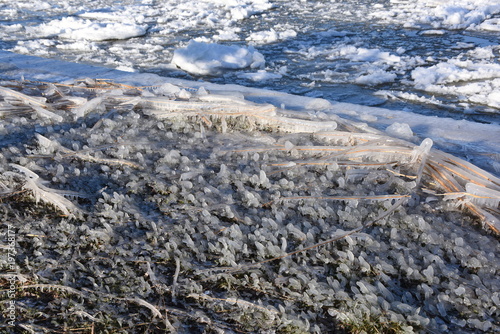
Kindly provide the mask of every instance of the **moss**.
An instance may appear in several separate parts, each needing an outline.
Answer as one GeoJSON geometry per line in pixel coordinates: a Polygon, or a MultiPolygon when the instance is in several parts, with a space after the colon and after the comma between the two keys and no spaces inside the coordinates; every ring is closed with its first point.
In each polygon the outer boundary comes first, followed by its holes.
{"type": "Polygon", "coordinates": [[[367,316],[361,319],[352,319],[342,322],[339,326],[343,329],[350,333],[355,334],[361,333],[372,334],[377,334],[381,333],[388,334],[397,334],[406,332],[404,327],[401,323],[392,321],[387,321],[377,317],[367,316]]]}
{"type": "Polygon", "coordinates": [[[287,324],[278,328],[276,332],[278,334],[307,334],[310,332],[300,327],[300,326],[293,323],[290,324],[287,324]]]}

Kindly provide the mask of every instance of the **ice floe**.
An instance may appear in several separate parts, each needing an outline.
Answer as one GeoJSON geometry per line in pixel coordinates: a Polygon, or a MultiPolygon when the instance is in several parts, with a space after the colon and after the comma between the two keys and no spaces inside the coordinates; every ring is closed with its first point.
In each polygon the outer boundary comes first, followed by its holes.
{"type": "Polygon", "coordinates": [[[264,66],[265,62],[264,56],[252,47],[247,47],[229,46],[212,43],[199,42],[192,40],[186,47],[175,50],[171,63],[190,73],[198,75],[212,75],[221,74],[227,70],[232,70],[250,68],[259,68],[264,66]]]}

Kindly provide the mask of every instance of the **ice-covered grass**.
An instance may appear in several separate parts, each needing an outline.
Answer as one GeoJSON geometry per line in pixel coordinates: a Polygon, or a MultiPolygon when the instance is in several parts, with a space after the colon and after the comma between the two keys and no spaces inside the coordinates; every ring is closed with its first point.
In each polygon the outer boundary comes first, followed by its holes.
{"type": "MultiPolygon", "coordinates": [[[[3,82],[0,154],[0,213],[16,230],[16,249],[18,253],[17,328],[48,331],[72,328],[98,332],[121,330],[130,332],[269,331],[284,332],[373,331],[420,332],[497,332],[500,301],[498,275],[500,269],[498,233],[500,179],[470,163],[434,148],[430,138],[416,144],[389,136],[365,125],[323,112],[298,112],[250,101],[251,93],[210,90],[215,86],[188,87],[170,83],[145,88],[100,80],[84,80],[71,83],[3,82]],[[47,109],[62,119],[45,117],[35,107],[47,109]],[[76,205],[84,216],[70,217],[76,205]]],[[[313,100],[309,108],[326,108],[325,101],[313,100]]]]}

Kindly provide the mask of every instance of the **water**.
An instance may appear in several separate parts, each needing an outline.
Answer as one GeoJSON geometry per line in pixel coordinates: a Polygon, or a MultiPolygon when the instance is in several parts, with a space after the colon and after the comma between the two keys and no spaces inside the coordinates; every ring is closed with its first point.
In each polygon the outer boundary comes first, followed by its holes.
{"type": "Polygon", "coordinates": [[[0,5],[0,47],[14,52],[176,77],[220,83],[233,83],[328,99],[332,101],[347,102],[485,123],[499,124],[500,97],[493,94],[500,86],[499,41],[498,32],[477,27],[483,22],[496,22],[500,12],[499,6],[478,0],[475,7],[464,1],[455,1],[448,6],[439,4],[422,4],[415,1],[298,1],[214,1],[203,0],[187,4],[181,1],[102,1],[69,1],[62,3],[56,1],[6,2],[0,5]],[[266,71],[283,75],[279,79],[256,81],[241,78],[241,73],[252,72],[248,69],[227,72],[218,76],[194,76],[174,68],[169,62],[174,50],[185,45],[192,39],[231,45],[253,45],[266,59],[266,71]],[[146,26],[146,34],[138,37],[99,41],[63,37],[81,21],[86,24],[116,22],[146,26]],[[460,61],[465,63],[463,70],[471,73],[459,73],[460,67],[455,67],[441,79],[419,86],[411,76],[417,68],[455,64],[460,61]],[[277,34],[276,38],[254,40],[263,32],[277,34]],[[60,24],[54,29],[54,23],[69,17],[75,19],[74,23],[60,24]],[[369,51],[372,56],[361,53],[369,51]]]}

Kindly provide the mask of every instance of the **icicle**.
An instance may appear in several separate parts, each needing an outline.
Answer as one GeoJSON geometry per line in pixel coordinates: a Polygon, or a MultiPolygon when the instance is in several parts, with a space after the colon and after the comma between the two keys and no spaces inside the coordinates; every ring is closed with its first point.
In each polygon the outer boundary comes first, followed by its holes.
{"type": "Polygon", "coordinates": [[[59,122],[63,121],[63,117],[54,113],[39,106],[35,105],[31,105],[31,106],[37,114],[39,116],[45,118],[51,119],[55,121],[59,122]]]}
{"type": "Polygon", "coordinates": [[[500,218],[488,212],[483,209],[478,208],[478,212],[482,217],[483,223],[487,225],[490,229],[494,231],[495,233],[500,234],[500,218]]]}
{"type": "Polygon", "coordinates": [[[500,179],[484,170],[483,170],[468,162],[443,152],[438,151],[432,153],[431,156],[432,161],[450,172],[457,177],[466,182],[470,182],[482,185],[482,186],[498,190],[500,191],[500,179]]]}
{"type": "Polygon", "coordinates": [[[10,96],[18,99],[21,100],[27,104],[31,106],[47,107],[46,100],[45,98],[39,97],[32,97],[14,90],[0,86],[0,96],[10,96]]]}
{"type": "Polygon", "coordinates": [[[93,99],[76,108],[72,109],[72,113],[74,114],[76,118],[79,118],[84,116],[90,112],[93,111],[101,111],[105,110],[105,107],[103,103],[103,98],[101,97],[97,97],[93,99]]]}
{"type": "Polygon", "coordinates": [[[38,133],[35,133],[35,136],[38,141],[39,145],[45,150],[52,151],[59,146],[59,145],[60,144],[55,141],[53,141],[42,135],[38,133]]]}
{"type": "Polygon", "coordinates": [[[428,155],[432,147],[433,143],[433,141],[429,138],[425,138],[422,142],[420,146],[416,147],[412,153],[412,157],[410,163],[416,163],[419,159],[420,161],[420,165],[417,174],[416,185],[418,186],[420,183],[423,172],[424,169],[426,164],[428,155]]]}
{"type": "Polygon", "coordinates": [[[499,206],[500,200],[500,191],[498,191],[488,188],[472,183],[467,183],[465,188],[472,202],[482,207],[488,207],[495,208],[499,206]]]}

